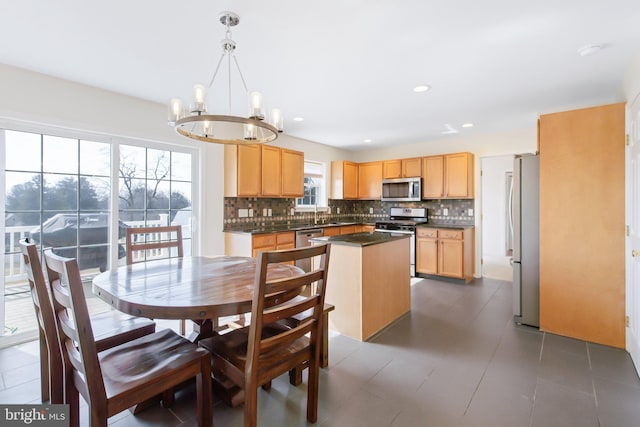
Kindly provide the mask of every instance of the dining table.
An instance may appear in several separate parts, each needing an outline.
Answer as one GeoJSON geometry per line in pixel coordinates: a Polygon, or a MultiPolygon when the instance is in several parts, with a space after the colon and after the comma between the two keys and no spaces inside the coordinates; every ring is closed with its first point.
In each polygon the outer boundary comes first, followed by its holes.
{"type": "MultiPolygon", "coordinates": [[[[250,257],[228,256],[191,256],[179,258],[168,258],[121,266],[114,270],[105,271],[93,278],[93,293],[119,311],[135,316],[153,319],[191,319],[194,323],[194,331],[188,338],[193,342],[214,335],[219,318],[251,312],[254,282],[257,265],[256,259],[250,257]]],[[[293,265],[285,264],[269,264],[267,272],[268,279],[278,279],[303,274],[303,270],[293,265]]],[[[271,296],[270,304],[279,304],[297,296],[296,294],[277,294],[271,296]]]]}

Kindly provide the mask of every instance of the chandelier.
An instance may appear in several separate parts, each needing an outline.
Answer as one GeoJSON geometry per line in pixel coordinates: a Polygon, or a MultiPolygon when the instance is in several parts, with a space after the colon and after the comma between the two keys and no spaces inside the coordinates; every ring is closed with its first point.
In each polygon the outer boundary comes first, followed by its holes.
{"type": "Polygon", "coordinates": [[[186,137],[205,142],[228,144],[259,144],[273,142],[283,130],[283,116],[281,110],[274,107],[271,112],[271,122],[266,122],[263,106],[262,93],[253,91],[249,93],[235,54],[236,44],[231,37],[231,28],[239,23],[239,16],[232,12],[225,11],[220,13],[219,20],[226,28],[225,39],[221,40],[222,53],[208,86],[197,84],[193,86],[193,101],[187,108],[180,98],[172,98],[169,102],[169,125],[174,127],[177,132],[186,137]],[[228,73],[228,115],[216,115],[208,113],[206,104],[207,90],[211,88],[225,58],[227,63],[228,73]],[[249,107],[248,117],[235,116],[231,114],[231,74],[232,62],[234,63],[245,91],[248,95],[249,107]]]}

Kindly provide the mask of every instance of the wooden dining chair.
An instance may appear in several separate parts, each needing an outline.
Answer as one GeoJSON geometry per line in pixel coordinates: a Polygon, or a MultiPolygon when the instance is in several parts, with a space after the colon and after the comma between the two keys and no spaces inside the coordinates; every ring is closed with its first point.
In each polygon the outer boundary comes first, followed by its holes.
{"type": "Polygon", "coordinates": [[[198,426],[212,426],[210,354],[169,329],[163,330],[111,348],[98,353],[93,335],[79,269],[76,259],[60,257],[47,248],[44,253],[45,262],[49,277],[54,312],[64,360],[65,384],[65,396],[70,408],[70,423],[72,427],[79,426],[79,393],[89,405],[90,425],[106,427],[108,418],[139,403],[144,402],[163,392],[171,389],[192,378],[196,378],[197,396],[197,414],[198,426]]]}
{"type": "MultiPolygon", "coordinates": [[[[175,256],[183,257],[182,225],[171,225],[173,226],[149,227],[129,227],[126,231],[126,241],[127,263],[129,265],[138,262],[144,262],[148,260],[167,258],[172,256],[171,250],[175,249],[175,256]]],[[[180,334],[186,335],[186,320],[180,320],[180,334]]]]}
{"type": "MultiPolygon", "coordinates": [[[[39,329],[39,341],[41,373],[41,398],[43,402],[48,401],[55,404],[64,403],[63,368],[62,357],[50,295],[45,279],[36,244],[30,239],[26,238],[19,241],[25,265],[39,329]]],[[[110,312],[93,315],[91,320],[97,352],[155,332],[156,325],[152,320],[123,315],[115,310],[110,312]]]]}
{"type": "Polygon", "coordinates": [[[261,386],[269,388],[271,380],[302,365],[308,366],[307,411],[307,421],[317,422],[318,386],[323,310],[330,250],[329,244],[301,248],[261,252],[258,256],[253,295],[250,326],[199,341],[199,345],[212,353],[212,372],[215,378],[225,382],[231,382],[244,391],[244,427],[256,426],[257,414],[257,388],[261,386]],[[297,276],[276,280],[267,280],[267,269],[270,264],[305,259],[319,256],[317,268],[297,276]],[[302,313],[311,309],[312,314],[293,327],[284,326],[279,321],[302,313]],[[313,293],[302,298],[286,299],[280,303],[277,296],[298,293],[315,283],[313,293]]]}
{"type": "Polygon", "coordinates": [[[170,225],[172,226],[150,227],[128,227],[126,233],[127,264],[130,265],[136,262],[142,262],[153,259],[167,258],[171,256],[171,250],[175,247],[177,257],[183,257],[182,225],[170,225]]]}

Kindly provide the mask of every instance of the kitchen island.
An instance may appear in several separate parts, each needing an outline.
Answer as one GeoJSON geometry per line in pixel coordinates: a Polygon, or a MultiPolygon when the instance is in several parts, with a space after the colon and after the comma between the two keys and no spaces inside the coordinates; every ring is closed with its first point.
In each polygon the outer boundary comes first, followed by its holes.
{"type": "Polygon", "coordinates": [[[372,232],[374,233],[358,233],[316,238],[311,242],[328,242],[332,243],[325,301],[335,306],[335,310],[329,318],[330,328],[344,335],[363,341],[370,338],[410,310],[411,301],[410,292],[410,235],[393,235],[389,233],[372,232]]]}

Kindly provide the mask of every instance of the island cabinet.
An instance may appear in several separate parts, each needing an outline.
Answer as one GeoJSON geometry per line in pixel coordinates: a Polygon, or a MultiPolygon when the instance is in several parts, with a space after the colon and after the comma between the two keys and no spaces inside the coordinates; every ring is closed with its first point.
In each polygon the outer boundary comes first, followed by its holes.
{"type": "Polygon", "coordinates": [[[300,152],[262,144],[263,145],[241,145],[225,146],[224,152],[225,160],[225,196],[230,197],[302,197],[304,184],[304,153],[300,152]]]}
{"type": "Polygon", "coordinates": [[[464,153],[458,153],[435,156],[422,157],[423,199],[439,199],[444,198],[461,199],[474,197],[474,155],[465,151],[464,153]]]}
{"type": "Polygon", "coordinates": [[[383,166],[382,162],[370,162],[366,163],[360,163],[358,166],[358,198],[368,200],[379,200],[381,197],[382,186],[383,166]]]}
{"type": "Polygon", "coordinates": [[[402,159],[383,161],[383,179],[390,179],[408,177],[418,177],[422,176],[422,158],[410,158],[408,159],[402,159]]]}
{"type": "Polygon", "coordinates": [[[329,266],[325,302],[335,306],[335,310],[329,318],[329,328],[352,338],[363,341],[369,339],[409,311],[411,307],[410,271],[407,267],[410,262],[410,237],[390,237],[389,233],[357,233],[343,236],[325,237],[332,245],[329,266]]]}
{"type": "MultiPolygon", "coordinates": [[[[327,227],[323,228],[323,236],[332,236],[345,234],[349,234],[357,232],[358,225],[347,225],[345,226],[337,226],[327,227]]],[[[364,230],[359,230],[362,231],[364,230]]]]}
{"type": "Polygon", "coordinates": [[[473,228],[458,229],[418,227],[416,231],[416,273],[444,276],[463,280],[468,283],[473,279],[473,250],[474,232],[473,228]]]}
{"type": "Polygon", "coordinates": [[[345,161],[332,161],[331,172],[331,198],[336,199],[356,199],[358,196],[358,164],[353,162],[345,161]]]}

